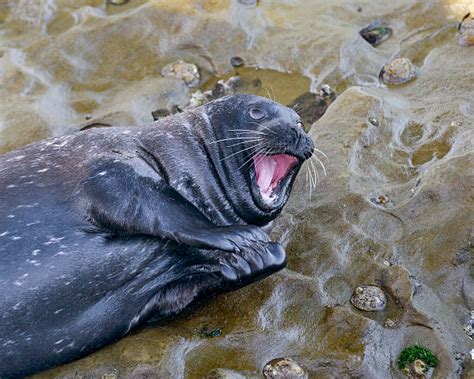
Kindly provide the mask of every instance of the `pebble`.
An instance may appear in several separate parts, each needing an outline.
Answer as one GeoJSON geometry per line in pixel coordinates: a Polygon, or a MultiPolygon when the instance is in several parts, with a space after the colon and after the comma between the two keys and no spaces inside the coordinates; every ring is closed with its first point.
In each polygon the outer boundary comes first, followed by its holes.
{"type": "Polygon", "coordinates": [[[373,46],[377,46],[389,38],[392,34],[392,29],[384,25],[382,21],[379,20],[372,23],[366,27],[359,31],[359,34],[368,42],[373,46]]]}
{"type": "Polygon", "coordinates": [[[371,125],[375,126],[379,126],[379,122],[377,118],[373,117],[369,117],[368,120],[371,125]]]}
{"type": "Polygon", "coordinates": [[[385,84],[402,84],[407,82],[415,78],[417,73],[416,68],[411,61],[407,58],[397,58],[392,61],[383,67],[381,71],[379,76],[385,84]]]}
{"type": "Polygon", "coordinates": [[[253,6],[257,5],[258,1],[259,0],[238,0],[238,3],[245,5],[253,5],[253,6]]]}
{"type": "Polygon", "coordinates": [[[379,196],[372,198],[371,197],[371,202],[378,205],[386,205],[389,201],[388,197],[384,195],[379,195],[379,196]]]}
{"type": "Polygon", "coordinates": [[[198,68],[195,64],[185,62],[182,60],[178,60],[168,64],[161,70],[161,75],[165,77],[168,76],[173,76],[184,81],[187,86],[193,88],[199,86],[200,76],[198,68]]]}
{"type": "Polygon", "coordinates": [[[397,321],[395,321],[391,319],[387,319],[384,324],[385,327],[388,328],[396,328],[394,327],[398,326],[399,322],[397,321]]]}
{"type": "Polygon", "coordinates": [[[230,62],[233,67],[240,67],[244,65],[244,60],[241,58],[237,56],[230,58],[230,62]]]}
{"type": "Polygon", "coordinates": [[[472,310],[470,314],[470,318],[469,319],[463,328],[468,337],[471,339],[474,337],[474,310],[472,310]]]}
{"type": "Polygon", "coordinates": [[[126,4],[131,0],[108,0],[108,3],[112,5],[122,5],[126,4]]]}
{"type": "Polygon", "coordinates": [[[466,249],[462,249],[456,253],[452,260],[452,264],[455,266],[458,266],[463,264],[469,261],[471,253],[470,252],[467,247],[466,249]]]}
{"type": "Polygon", "coordinates": [[[218,81],[212,90],[202,91],[198,90],[193,93],[190,98],[189,103],[186,107],[186,109],[190,109],[198,107],[207,103],[208,102],[221,97],[235,94],[240,80],[240,76],[231,76],[227,81],[221,80],[218,81]]]}
{"type": "Polygon", "coordinates": [[[371,285],[358,286],[352,295],[351,300],[352,305],[358,309],[366,311],[381,311],[386,308],[387,300],[386,296],[383,291],[379,287],[371,285]]]}
{"type": "Polygon", "coordinates": [[[413,379],[425,379],[426,377],[426,365],[422,360],[418,359],[417,359],[406,367],[403,371],[408,378],[413,379]]]}
{"type": "Polygon", "coordinates": [[[295,361],[290,358],[278,358],[274,359],[266,364],[263,369],[263,374],[265,378],[270,379],[307,379],[308,375],[303,368],[298,365],[295,361]]]}
{"type": "Polygon", "coordinates": [[[203,92],[200,90],[198,90],[192,94],[190,98],[189,103],[186,108],[195,108],[205,104],[210,101],[213,100],[212,94],[208,91],[203,92]]]}
{"type": "Polygon", "coordinates": [[[321,97],[328,97],[334,100],[336,96],[335,90],[332,88],[327,84],[322,84],[320,94],[321,97]]]}
{"type": "Polygon", "coordinates": [[[235,94],[237,88],[240,81],[240,76],[231,76],[227,81],[221,80],[218,81],[215,86],[212,90],[212,96],[215,98],[223,97],[224,96],[231,95],[235,94]]]}
{"type": "Polygon", "coordinates": [[[458,44],[465,47],[472,46],[474,45],[474,18],[470,18],[470,13],[468,13],[461,22],[458,27],[457,40],[458,44]]]}

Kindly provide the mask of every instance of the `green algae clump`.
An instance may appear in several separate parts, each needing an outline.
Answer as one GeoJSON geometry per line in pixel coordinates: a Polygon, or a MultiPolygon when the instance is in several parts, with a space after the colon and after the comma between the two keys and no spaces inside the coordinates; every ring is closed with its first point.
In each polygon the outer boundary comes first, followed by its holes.
{"type": "Polygon", "coordinates": [[[403,370],[407,365],[417,360],[421,360],[426,364],[425,368],[431,367],[435,368],[438,364],[438,358],[426,347],[415,344],[416,345],[409,346],[402,350],[399,357],[398,362],[398,367],[403,370]]]}

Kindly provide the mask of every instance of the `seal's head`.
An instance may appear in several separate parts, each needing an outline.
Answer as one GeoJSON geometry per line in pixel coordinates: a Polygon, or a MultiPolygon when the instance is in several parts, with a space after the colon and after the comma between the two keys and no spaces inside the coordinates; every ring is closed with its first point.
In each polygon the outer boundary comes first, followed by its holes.
{"type": "MultiPolygon", "coordinates": [[[[288,198],[293,182],[303,162],[313,154],[314,146],[313,142],[305,132],[300,118],[295,111],[268,99],[252,95],[234,95],[219,100],[210,104],[207,110],[216,138],[216,145],[222,160],[226,162],[227,171],[232,173],[233,178],[240,177],[247,185],[249,190],[244,192],[245,196],[239,196],[239,208],[245,208],[244,218],[248,223],[262,224],[270,221],[280,213],[288,198]]],[[[230,188],[230,197],[237,197],[230,188]]]]}

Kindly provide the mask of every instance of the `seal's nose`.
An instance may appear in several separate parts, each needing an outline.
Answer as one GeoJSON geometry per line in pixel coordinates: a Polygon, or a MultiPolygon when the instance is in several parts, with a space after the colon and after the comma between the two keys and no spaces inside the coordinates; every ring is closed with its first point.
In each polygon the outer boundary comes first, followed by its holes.
{"type": "Polygon", "coordinates": [[[296,149],[295,149],[300,155],[304,157],[305,160],[310,158],[312,155],[314,151],[314,144],[312,140],[309,136],[304,133],[300,133],[296,144],[296,149]]]}

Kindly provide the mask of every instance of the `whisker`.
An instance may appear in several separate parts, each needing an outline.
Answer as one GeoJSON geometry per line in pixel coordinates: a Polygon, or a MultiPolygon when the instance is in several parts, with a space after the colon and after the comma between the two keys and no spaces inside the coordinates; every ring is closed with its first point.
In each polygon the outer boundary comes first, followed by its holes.
{"type": "Polygon", "coordinates": [[[246,133],[252,133],[264,135],[268,135],[268,134],[261,131],[245,129],[229,129],[229,131],[239,132],[246,133]]]}
{"type": "Polygon", "coordinates": [[[269,152],[271,152],[272,148],[271,147],[267,149],[263,154],[258,154],[260,155],[259,159],[258,157],[256,163],[260,163],[269,152]]]}
{"type": "Polygon", "coordinates": [[[260,138],[256,138],[258,139],[251,140],[247,140],[235,143],[235,144],[229,145],[226,147],[231,147],[238,146],[238,145],[254,142],[264,141],[260,138]]]}
{"type": "Polygon", "coordinates": [[[316,185],[319,181],[319,174],[313,163],[312,159],[309,159],[309,161],[313,170],[314,174],[315,172],[316,178],[315,187],[316,189],[316,185]]]}
{"type": "Polygon", "coordinates": [[[307,166],[305,168],[305,181],[306,187],[308,191],[308,197],[311,198],[311,186],[309,182],[309,180],[307,166]]]}
{"type": "Polygon", "coordinates": [[[259,144],[255,144],[257,145],[250,146],[233,153],[232,154],[227,156],[220,160],[221,161],[227,160],[228,159],[236,155],[246,151],[252,149],[256,148],[259,144]]]}
{"type": "Polygon", "coordinates": [[[309,174],[309,196],[311,199],[313,188],[314,190],[314,180],[313,175],[311,171],[309,163],[306,162],[307,173],[309,174]]]}
{"type": "Polygon", "coordinates": [[[275,98],[276,100],[275,92],[271,84],[269,84],[271,90],[273,95],[273,97],[272,101],[276,101],[275,98]]]}
{"type": "Polygon", "coordinates": [[[254,156],[261,153],[262,152],[266,149],[266,145],[262,145],[264,146],[258,148],[256,152],[249,158],[240,166],[238,167],[238,171],[239,170],[244,167],[245,167],[245,165],[252,161],[254,156]]]}
{"type": "Polygon", "coordinates": [[[316,159],[318,163],[319,163],[323,170],[325,176],[327,176],[327,173],[324,165],[321,160],[314,155],[310,158],[312,159],[316,159]]]}
{"type": "Polygon", "coordinates": [[[244,136],[242,137],[235,137],[227,138],[219,140],[209,142],[209,144],[213,144],[227,141],[234,140],[248,140],[256,138],[253,136],[244,136]]]}
{"type": "Polygon", "coordinates": [[[314,147],[314,151],[318,152],[322,155],[329,161],[329,159],[325,153],[318,149],[314,147]]]}
{"type": "Polygon", "coordinates": [[[255,122],[249,122],[251,123],[259,126],[271,132],[271,133],[278,134],[278,133],[270,129],[262,124],[255,122]]]}
{"type": "Polygon", "coordinates": [[[268,96],[267,96],[269,100],[275,101],[271,98],[271,97],[270,93],[266,87],[263,87],[263,88],[266,92],[268,96]]]}

